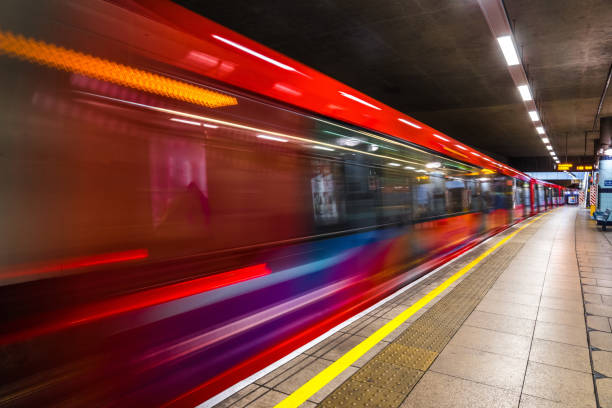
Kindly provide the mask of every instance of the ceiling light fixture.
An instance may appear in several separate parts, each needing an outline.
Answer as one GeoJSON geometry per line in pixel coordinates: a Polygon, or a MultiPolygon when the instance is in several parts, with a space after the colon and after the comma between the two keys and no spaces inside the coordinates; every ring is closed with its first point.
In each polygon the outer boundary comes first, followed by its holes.
{"type": "Polygon", "coordinates": [[[550,143],[548,138],[547,137],[543,137],[545,138],[542,138],[542,142],[546,144],[550,143]]]}
{"type": "Polygon", "coordinates": [[[528,101],[532,100],[532,96],[528,85],[522,85],[518,86],[518,88],[519,91],[523,100],[524,101],[528,101]]]}
{"type": "Polygon", "coordinates": [[[441,163],[439,162],[430,162],[425,165],[426,168],[439,168],[441,167],[441,163]]]}
{"type": "Polygon", "coordinates": [[[540,120],[539,116],[537,111],[533,110],[528,112],[531,119],[531,120],[535,122],[540,120]]]}
{"type": "Polygon", "coordinates": [[[471,152],[471,154],[477,157],[481,157],[481,155],[475,152],[471,152]]]}
{"type": "Polygon", "coordinates": [[[536,130],[538,134],[545,134],[545,131],[543,127],[541,126],[537,127],[536,126],[536,130]]]}
{"type": "Polygon", "coordinates": [[[553,150],[553,147],[550,145],[546,145],[546,148],[551,151],[553,150]]]}
{"type": "Polygon", "coordinates": [[[220,126],[209,124],[205,124],[207,123],[203,124],[204,127],[209,128],[213,128],[215,129],[219,127],[220,126]]]}
{"type": "Polygon", "coordinates": [[[387,164],[390,166],[397,167],[402,166],[399,163],[391,162],[387,164]]]}
{"type": "Polygon", "coordinates": [[[404,169],[409,170],[415,170],[415,168],[410,166],[405,166],[404,169]]]}
{"type": "Polygon", "coordinates": [[[398,122],[399,121],[405,124],[406,124],[415,128],[421,129],[422,127],[416,124],[404,119],[400,118],[398,118],[398,122]]]}
{"type": "Polygon", "coordinates": [[[508,66],[512,66],[517,65],[520,63],[514,44],[512,37],[509,35],[498,37],[497,36],[497,40],[505,58],[508,66]]]}

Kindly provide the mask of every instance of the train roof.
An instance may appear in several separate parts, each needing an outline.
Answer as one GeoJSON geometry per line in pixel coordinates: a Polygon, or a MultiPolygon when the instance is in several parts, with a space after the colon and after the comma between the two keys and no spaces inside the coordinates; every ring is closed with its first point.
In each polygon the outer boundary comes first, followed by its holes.
{"type": "MultiPolygon", "coordinates": [[[[178,67],[251,92],[324,116],[367,129],[396,137],[456,159],[526,181],[533,180],[530,176],[491,158],[473,148],[330,77],[210,20],[169,1],[147,0],[107,0],[112,4],[144,18],[131,22],[137,30],[164,35],[164,43],[150,41],[147,36],[127,36],[123,41],[178,67]]],[[[112,13],[118,16],[123,13],[114,7],[112,13]]]]}

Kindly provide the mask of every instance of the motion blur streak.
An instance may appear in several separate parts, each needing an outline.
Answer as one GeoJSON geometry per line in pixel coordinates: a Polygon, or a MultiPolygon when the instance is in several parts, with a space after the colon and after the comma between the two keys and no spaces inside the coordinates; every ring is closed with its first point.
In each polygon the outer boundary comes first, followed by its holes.
{"type": "Polygon", "coordinates": [[[418,136],[396,118],[413,119],[315,71],[168,1],[130,0],[4,0],[0,2],[0,88],[0,322],[0,406],[125,406],[198,405],[298,348],[405,285],[476,242],[520,220],[560,205],[558,188],[500,168],[494,172],[493,160],[453,151],[458,141],[435,138],[428,127],[418,136]],[[379,108],[349,101],[340,91],[379,108]],[[286,67],[309,73],[309,80],[286,67]],[[436,162],[434,172],[424,166],[436,162]]]}
{"type": "Polygon", "coordinates": [[[137,310],[183,298],[267,275],[272,273],[265,263],[251,266],[210,276],[166,286],[121,297],[86,306],[64,315],[45,325],[32,329],[6,336],[0,337],[0,344],[7,344],[68,328],[72,326],[88,323],[115,315],[137,310]]]}
{"type": "Polygon", "coordinates": [[[0,52],[22,59],[59,69],[84,75],[101,80],[176,99],[211,108],[235,105],[238,104],[236,98],[155,74],[58,46],[28,38],[5,31],[0,31],[0,52]]]}
{"type": "Polygon", "coordinates": [[[50,273],[55,272],[76,269],[84,267],[144,259],[149,255],[147,249],[132,250],[102,254],[67,259],[27,268],[14,269],[4,272],[0,271],[0,285],[13,284],[13,283],[22,282],[49,277],[50,273]]]}

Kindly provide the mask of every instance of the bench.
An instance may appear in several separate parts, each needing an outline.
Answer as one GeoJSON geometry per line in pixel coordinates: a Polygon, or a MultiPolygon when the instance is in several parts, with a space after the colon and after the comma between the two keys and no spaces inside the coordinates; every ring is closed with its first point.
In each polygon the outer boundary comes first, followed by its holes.
{"type": "Polygon", "coordinates": [[[602,225],[602,230],[606,232],[606,226],[610,219],[610,215],[612,212],[610,209],[606,209],[606,211],[602,212],[603,211],[598,211],[594,212],[593,216],[597,223],[597,225],[602,225]]]}

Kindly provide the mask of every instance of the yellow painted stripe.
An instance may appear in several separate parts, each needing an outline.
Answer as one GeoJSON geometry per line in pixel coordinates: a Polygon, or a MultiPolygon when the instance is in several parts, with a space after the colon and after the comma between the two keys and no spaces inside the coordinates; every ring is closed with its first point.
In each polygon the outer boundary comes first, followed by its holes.
{"type": "Polygon", "coordinates": [[[412,305],[360,343],[295,391],[274,407],[277,408],[290,408],[297,407],[303,403],[311,396],[317,392],[345,370],[373,347],[387,336],[414,314],[450,286],[454,282],[473,268],[498,248],[503,245],[522,230],[543,216],[544,214],[535,218],[501,240],[492,247],[476,258],[422,298],[412,305]]]}
{"type": "Polygon", "coordinates": [[[0,30],[0,55],[3,54],[57,69],[87,76],[93,78],[171,98],[211,108],[230,106],[238,103],[235,97],[207,89],[157,74],[135,68],[66,48],[0,30]]]}

